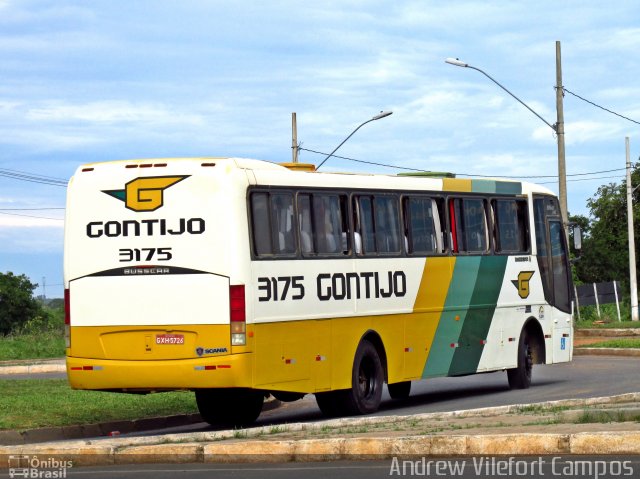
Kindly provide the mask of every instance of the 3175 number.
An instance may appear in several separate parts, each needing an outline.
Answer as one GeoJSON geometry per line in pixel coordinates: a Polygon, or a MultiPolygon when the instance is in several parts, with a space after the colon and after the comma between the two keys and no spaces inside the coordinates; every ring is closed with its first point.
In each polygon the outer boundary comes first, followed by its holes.
{"type": "Polygon", "coordinates": [[[295,300],[303,299],[305,294],[305,289],[302,283],[304,276],[294,276],[292,277],[258,277],[258,289],[261,293],[258,298],[259,301],[285,301],[290,291],[291,293],[290,299],[295,300]]]}
{"type": "Polygon", "coordinates": [[[151,261],[155,259],[157,261],[168,261],[172,259],[171,247],[165,248],[149,248],[119,249],[119,262],[145,261],[151,261]]]}

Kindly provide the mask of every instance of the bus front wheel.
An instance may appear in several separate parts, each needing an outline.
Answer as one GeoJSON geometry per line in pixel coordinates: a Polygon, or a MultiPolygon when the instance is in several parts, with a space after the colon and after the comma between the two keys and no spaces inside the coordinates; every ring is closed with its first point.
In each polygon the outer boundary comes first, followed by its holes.
{"type": "Polygon", "coordinates": [[[533,361],[532,351],[530,341],[526,331],[522,331],[519,343],[518,350],[517,368],[509,369],[507,371],[509,385],[511,389],[528,389],[531,385],[533,361]]]}
{"type": "Polygon", "coordinates": [[[195,391],[196,401],[200,414],[203,420],[211,425],[218,426],[243,427],[253,424],[260,414],[262,410],[264,399],[264,394],[260,391],[250,389],[238,388],[231,389],[200,389],[195,391]]]}

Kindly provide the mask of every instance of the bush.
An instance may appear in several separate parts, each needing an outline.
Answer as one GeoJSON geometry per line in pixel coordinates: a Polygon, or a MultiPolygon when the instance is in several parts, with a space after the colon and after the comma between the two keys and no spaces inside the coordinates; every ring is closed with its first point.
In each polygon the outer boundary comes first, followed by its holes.
{"type": "Polygon", "coordinates": [[[43,309],[41,304],[34,298],[33,293],[38,285],[31,283],[29,279],[24,275],[15,275],[11,272],[0,273],[0,335],[6,335],[13,331],[18,331],[22,328],[30,321],[47,321],[48,315],[43,309]]]}

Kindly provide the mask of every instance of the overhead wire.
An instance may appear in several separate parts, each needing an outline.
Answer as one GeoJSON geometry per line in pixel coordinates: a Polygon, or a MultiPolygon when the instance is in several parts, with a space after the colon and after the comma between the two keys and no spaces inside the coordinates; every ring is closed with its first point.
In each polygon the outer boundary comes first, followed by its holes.
{"type": "Polygon", "coordinates": [[[34,218],[60,221],[64,221],[64,219],[62,218],[56,218],[40,216],[22,214],[18,213],[10,213],[2,211],[0,211],[0,214],[5,215],[34,218]]]}
{"type": "MultiPolygon", "coordinates": [[[[473,174],[459,173],[451,172],[457,176],[468,177],[491,178],[520,179],[558,178],[558,175],[491,175],[473,174]]],[[[333,155],[333,157],[351,161],[398,169],[429,173],[429,170],[420,169],[388,164],[357,159],[343,156],[333,155]]],[[[585,176],[626,170],[626,167],[606,170],[569,174],[565,175],[568,177],[581,176],[585,176]]],[[[314,154],[327,155],[327,153],[299,147],[299,150],[307,151],[314,154]]]]}
{"type": "Polygon", "coordinates": [[[54,186],[67,187],[68,181],[63,179],[30,173],[21,171],[2,168],[0,168],[0,177],[4,177],[29,182],[43,184],[54,186]]]}
{"type": "Polygon", "coordinates": [[[640,122],[618,113],[610,109],[606,108],[579,95],[569,90],[562,86],[563,91],[577,98],[598,108],[629,121],[640,125],[640,122]]]}

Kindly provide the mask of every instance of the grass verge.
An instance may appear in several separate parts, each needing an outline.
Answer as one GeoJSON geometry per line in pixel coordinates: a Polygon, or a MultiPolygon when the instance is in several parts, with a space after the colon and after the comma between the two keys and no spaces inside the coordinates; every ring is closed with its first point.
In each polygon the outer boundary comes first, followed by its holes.
{"type": "Polygon", "coordinates": [[[636,321],[620,321],[602,322],[600,323],[592,321],[584,321],[576,321],[575,325],[576,329],[619,329],[640,328],[640,322],[636,321]]]}
{"type": "Polygon", "coordinates": [[[63,357],[65,353],[64,345],[65,345],[64,337],[58,334],[52,333],[45,333],[43,334],[26,334],[5,336],[5,337],[0,336],[0,361],[9,360],[57,358],[63,357]]]}
{"type": "Polygon", "coordinates": [[[582,347],[593,348],[640,348],[640,338],[621,338],[617,339],[613,339],[599,342],[582,346],[582,347]]]}
{"type": "Polygon", "coordinates": [[[193,392],[181,391],[144,395],[72,390],[65,379],[35,379],[33,380],[2,380],[0,384],[2,388],[0,403],[0,429],[21,430],[42,427],[76,425],[122,420],[128,420],[179,414],[198,413],[193,392]]]}

